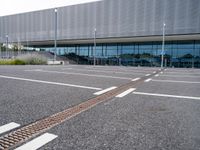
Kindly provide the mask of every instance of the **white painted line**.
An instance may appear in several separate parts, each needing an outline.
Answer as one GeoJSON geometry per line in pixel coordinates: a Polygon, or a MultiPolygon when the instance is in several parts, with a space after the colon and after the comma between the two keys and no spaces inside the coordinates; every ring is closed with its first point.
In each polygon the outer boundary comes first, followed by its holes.
{"type": "Polygon", "coordinates": [[[133,88],[131,88],[118,95],[115,97],[121,98],[127,95],[137,89],[133,88]]]}
{"type": "Polygon", "coordinates": [[[146,74],[145,76],[150,76],[150,74],[146,74]]]}
{"type": "Polygon", "coordinates": [[[149,79],[147,79],[143,82],[148,82],[152,80],[150,77],[149,79]]]}
{"type": "Polygon", "coordinates": [[[33,69],[36,71],[42,71],[42,69],[33,69]]]}
{"type": "Polygon", "coordinates": [[[189,75],[195,75],[193,74],[197,75],[200,75],[200,74],[195,72],[191,73],[183,72],[185,73],[181,72],[169,72],[168,70],[167,74],[178,74],[176,75],[180,74],[189,75]]]}
{"type": "Polygon", "coordinates": [[[130,81],[136,81],[142,79],[140,78],[136,78],[132,80],[130,81]]]}
{"type": "Polygon", "coordinates": [[[163,74],[163,72],[159,72],[162,74],[163,74]]]}
{"type": "Polygon", "coordinates": [[[158,77],[159,75],[160,74],[156,74],[155,77],[158,77]]]}
{"type": "Polygon", "coordinates": [[[195,97],[187,96],[183,96],[173,95],[163,94],[151,93],[137,92],[133,92],[133,94],[142,95],[154,96],[163,97],[167,97],[178,98],[187,99],[191,99],[200,100],[200,97],[195,97]]]}
{"type": "Polygon", "coordinates": [[[113,86],[115,87],[111,87],[98,92],[94,93],[94,95],[100,95],[107,92],[117,88],[118,87],[113,86]]]}
{"type": "MultiPolygon", "coordinates": [[[[122,74],[126,74],[131,75],[129,74],[136,75],[140,75],[144,74],[140,72],[134,72],[136,71],[132,72],[126,72],[128,71],[123,72],[115,70],[111,71],[112,70],[102,70],[88,69],[79,69],[71,68],[72,70],[81,71],[94,72],[107,73],[122,74]]],[[[64,69],[61,70],[68,70],[68,68],[64,69]]]]}
{"type": "MultiPolygon", "coordinates": [[[[193,78],[200,78],[200,76],[194,76],[180,75],[165,75],[167,74],[161,76],[172,77],[179,77],[180,79],[180,77],[193,78]]],[[[184,74],[184,73],[183,72],[183,74],[184,74]]]]}
{"type": "MultiPolygon", "coordinates": [[[[68,70],[73,68],[64,68],[61,70],[68,70]]],[[[27,69],[27,71],[28,71],[28,70],[27,69]]]]}
{"type": "MultiPolygon", "coordinates": [[[[132,78],[122,77],[110,76],[102,75],[88,74],[80,73],[70,72],[66,72],[52,71],[47,71],[43,70],[41,71],[36,71],[38,72],[54,73],[61,74],[75,75],[84,76],[96,77],[103,78],[110,78],[117,79],[128,80],[132,80],[132,78]]],[[[27,71],[34,71],[36,70],[24,70],[27,71]]]]}
{"type": "Polygon", "coordinates": [[[155,73],[156,73],[156,71],[152,72],[155,73]]]}
{"type": "Polygon", "coordinates": [[[72,84],[68,84],[55,82],[46,81],[38,80],[23,78],[16,77],[6,76],[0,75],[0,78],[12,79],[17,80],[26,81],[40,83],[48,84],[57,85],[65,86],[74,87],[87,89],[98,90],[103,90],[100,88],[86,86],[76,85],[72,84]]]}
{"type": "Polygon", "coordinates": [[[16,128],[20,126],[21,125],[14,122],[12,122],[7,124],[6,124],[2,126],[0,126],[0,134],[1,134],[5,132],[9,131],[16,128]]]}
{"type": "Polygon", "coordinates": [[[42,135],[23,145],[15,149],[16,150],[36,150],[48,143],[58,137],[58,136],[53,134],[47,133],[46,133],[42,135]]]}
{"type": "Polygon", "coordinates": [[[187,81],[183,81],[171,80],[154,80],[154,79],[151,81],[160,82],[166,82],[170,83],[168,82],[177,83],[186,83],[191,84],[189,83],[194,84],[200,84],[200,82],[187,81]]]}
{"type": "Polygon", "coordinates": [[[42,69],[33,69],[31,70],[38,71],[42,71],[42,69]]]}
{"type": "MultiPolygon", "coordinates": [[[[125,68],[111,68],[104,66],[103,67],[103,68],[105,68],[100,70],[98,69],[102,67],[86,67],[83,68],[88,68],[89,70],[87,71],[91,70],[92,71],[96,71],[101,72],[99,71],[104,72],[113,72],[120,73],[118,72],[131,74],[133,73],[134,75],[135,73],[142,74],[148,71],[149,73],[149,70],[143,70],[139,69],[139,70],[136,68],[131,68],[133,67],[129,68],[131,67],[127,68],[129,67],[125,68]]],[[[73,69],[75,69],[74,67],[73,69]]]]}

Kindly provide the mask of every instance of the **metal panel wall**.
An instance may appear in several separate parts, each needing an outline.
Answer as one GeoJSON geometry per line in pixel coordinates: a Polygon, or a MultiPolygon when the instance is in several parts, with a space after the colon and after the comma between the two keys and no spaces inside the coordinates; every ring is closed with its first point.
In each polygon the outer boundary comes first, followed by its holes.
{"type": "MultiPolygon", "coordinates": [[[[84,4],[69,6],[58,8],[58,40],[77,39],[89,39],[93,38],[93,31],[96,26],[97,30],[97,38],[122,37],[147,36],[162,35],[162,25],[164,21],[166,24],[166,34],[170,35],[187,34],[200,34],[200,0],[103,0],[100,1],[84,4]]],[[[0,40],[5,40],[5,36],[8,35],[11,41],[37,41],[54,40],[54,9],[46,10],[1,17],[0,18],[0,40]]]]}

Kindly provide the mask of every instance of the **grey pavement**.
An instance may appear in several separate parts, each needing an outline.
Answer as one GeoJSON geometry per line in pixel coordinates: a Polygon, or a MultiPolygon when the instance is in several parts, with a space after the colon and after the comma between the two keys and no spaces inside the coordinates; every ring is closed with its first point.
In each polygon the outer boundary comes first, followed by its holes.
{"type": "MultiPolygon", "coordinates": [[[[58,136],[58,137],[41,148],[41,149],[70,150],[86,150],[94,149],[101,150],[106,149],[123,150],[144,150],[148,149],[153,150],[167,149],[172,150],[199,150],[200,146],[200,100],[169,97],[165,97],[145,95],[138,95],[131,93],[121,98],[114,98],[98,105],[78,115],[47,131],[58,136]]],[[[0,78],[0,126],[7,123],[12,122],[20,123],[22,126],[76,105],[93,97],[93,93],[99,91],[96,90],[39,83],[0,78]]],[[[99,66],[89,66],[67,65],[65,66],[0,66],[0,75],[48,81],[54,82],[76,84],[86,86],[97,87],[103,89],[113,86],[119,86],[129,82],[131,80],[95,77],[95,75],[100,75],[120,77],[133,78],[145,76],[145,74],[152,73],[160,68],[135,67],[99,66]],[[81,75],[72,75],[59,73],[54,72],[72,72],[82,74],[90,74],[94,77],[81,75]],[[34,69],[38,69],[53,72],[48,72],[34,71],[34,69]]],[[[136,87],[136,92],[141,92],[163,94],[182,96],[200,97],[200,74],[200,70],[196,69],[167,69],[164,73],[157,77],[151,78],[154,80],[193,81],[198,83],[188,83],[160,82],[152,81],[143,83],[136,87]],[[166,75],[173,75],[179,77],[164,76],[166,75]]]]}
{"type": "MultiPolygon", "coordinates": [[[[55,85],[16,80],[10,79],[0,78],[0,83],[1,87],[0,94],[0,125],[3,125],[9,122],[13,121],[21,124],[22,125],[33,122],[39,119],[46,117],[55,113],[63,110],[87,100],[95,96],[92,94],[98,91],[85,89],[55,85]]],[[[0,66],[0,75],[11,77],[17,77],[21,78],[38,80],[55,82],[72,84],[84,86],[90,86],[104,89],[113,86],[119,86],[126,83],[130,82],[130,80],[106,78],[99,78],[83,76],[77,76],[61,74],[50,73],[36,72],[30,72],[25,70],[38,69],[63,71],[62,70],[65,66],[0,66]]],[[[112,73],[109,74],[111,77],[112,73]]],[[[69,67],[74,67],[73,65],[69,67]]]]}

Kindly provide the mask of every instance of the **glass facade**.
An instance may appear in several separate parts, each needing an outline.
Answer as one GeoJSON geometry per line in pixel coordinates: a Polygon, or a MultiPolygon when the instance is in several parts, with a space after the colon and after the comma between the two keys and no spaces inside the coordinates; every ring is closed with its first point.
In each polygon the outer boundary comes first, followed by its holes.
{"type": "MultiPolygon", "coordinates": [[[[161,58],[162,46],[162,42],[139,42],[137,43],[123,43],[107,44],[105,43],[101,44],[97,44],[96,49],[95,55],[96,59],[96,64],[101,65],[114,65],[137,66],[152,66],[150,67],[160,66],[161,58]]],[[[186,67],[193,68],[191,67],[200,68],[200,41],[169,41],[165,43],[164,58],[164,65],[168,67],[186,67]]],[[[71,56],[70,58],[75,57],[75,61],[80,64],[92,64],[94,55],[93,48],[93,44],[88,44],[82,45],[76,44],[78,45],[66,45],[58,46],[57,53],[58,55],[62,55],[71,56]]],[[[55,48],[51,47],[52,48],[41,48],[42,50],[53,52],[55,48]]]]}

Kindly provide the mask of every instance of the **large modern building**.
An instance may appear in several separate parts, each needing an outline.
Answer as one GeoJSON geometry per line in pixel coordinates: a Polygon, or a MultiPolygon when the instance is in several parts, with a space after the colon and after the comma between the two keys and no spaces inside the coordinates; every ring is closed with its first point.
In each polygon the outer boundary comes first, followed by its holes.
{"type": "Polygon", "coordinates": [[[57,31],[57,54],[64,54],[73,56],[82,59],[81,63],[87,63],[92,64],[93,57],[95,56],[97,65],[119,65],[142,66],[160,66],[161,60],[163,36],[165,40],[164,49],[164,65],[171,67],[191,67],[200,68],[200,0],[99,0],[99,1],[83,4],[68,6],[57,8],[57,12],[53,9],[44,10],[0,17],[0,39],[1,43],[5,43],[7,35],[9,42],[19,42],[26,46],[38,48],[48,51],[54,51],[54,47],[55,31],[57,31]],[[97,44],[95,49],[94,43],[94,40],[97,44]],[[57,17],[57,29],[56,27],[56,15],[57,17]]]}

